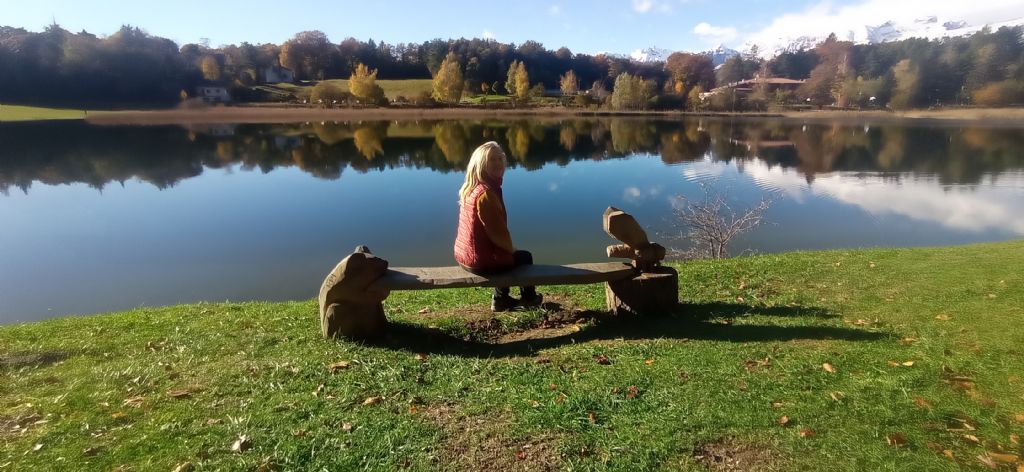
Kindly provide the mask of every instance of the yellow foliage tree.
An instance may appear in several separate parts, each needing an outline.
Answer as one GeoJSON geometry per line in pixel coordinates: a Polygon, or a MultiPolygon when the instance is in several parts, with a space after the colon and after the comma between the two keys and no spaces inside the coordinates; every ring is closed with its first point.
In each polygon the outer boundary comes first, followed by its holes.
{"type": "Polygon", "coordinates": [[[376,84],[377,69],[371,70],[366,66],[362,64],[358,64],[349,79],[349,89],[350,93],[364,103],[375,104],[381,102],[384,96],[383,88],[376,84]]]}
{"type": "Polygon", "coordinates": [[[574,70],[570,70],[560,77],[560,89],[563,95],[569,96],[574,95],[578,92],[578,81],[574,70]]]}
{"type": "Polygon", "coordinates": [[[200,66],[202,74],[204,79],[212,81],[218,81],[221,77],[220,65],[216,58],[212,56],[204,56],[201,61],[200,66]]]}
{"type": "Polygon", "coordinates": [[[464,86],[464,79],[462,70],[457,57],[453,52],[449,52],[441,64],[433,80],[432,87],[432,97],[436,100],[446,103],[458,103],[461,97],[464,86]]]}

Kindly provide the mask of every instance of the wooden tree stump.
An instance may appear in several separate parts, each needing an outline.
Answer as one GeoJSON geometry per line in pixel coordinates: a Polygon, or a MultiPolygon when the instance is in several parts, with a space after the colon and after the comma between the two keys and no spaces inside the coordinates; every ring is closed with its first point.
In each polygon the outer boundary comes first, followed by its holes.
{"type": "Polygon", "coordinates": [[[659,266],[639,274],[632,278],[606,283],[606,303],[608,309],[618,315],[650,315],[667,314],[678,305],[678,273],[673,267],[659,266]]]}

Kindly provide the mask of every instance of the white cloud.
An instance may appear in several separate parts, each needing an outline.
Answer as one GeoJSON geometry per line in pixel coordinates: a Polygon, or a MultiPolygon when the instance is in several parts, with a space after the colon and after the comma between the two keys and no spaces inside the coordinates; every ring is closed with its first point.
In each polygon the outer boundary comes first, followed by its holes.
{"type": "Polygon", "coordinates": [[[488,30],[484,30],[482,34],[482,37],[486,39],[495,39],[495,34],[488,30]]]}
{"type": "Polygon", "coordinates": [[[653,0],[632,0],[633,10],[640,13],[645,13],[651,10],[654,4],[653,0]]]}
{"type": "Polygon", "coordinates": [[[911,36],[937,37],[947,30],[943,23],[964,21],[969,26],[979,28],[985,25],[1024,19],[1024,3],[1020,0],[975,0],[968,2],[957,0],[862,0],[854,4],[843,6],[835,5],[831,0],[824,0],[800,12],[788,13],[777,17],[766,27],[747,36],[746,43],[759,45],[766,54],[771,54],[776,49],[783,48],[803,37],[823,38],[834,32],[842,40],[867,42],[869,33],[868,27],[878,27],[891,20],[900,29],[912,31],[911,36]]]}
{"type": "Polygon", "coordinates": [[[549,15],[556,16],[560,14],[561,13],[561,9],[560,5],[556,4],[552,4],[554,5],[549,6],[547,10],[549,15]]]}
{"type": "Polygon", "coordinates": [[[706,22],[702,22],[693,27],[693,32],[704,41],[713,44],[719,44],[731,42],[738,37],[738,31],[733,27],[726,27],[714,26],[706,22]]]}
{"type": "Polygon", "coordinates": [[[664,13],[669,13],[673,11],[671,4],[667,1],[661,0],[632,0],[632,9],[639,13],[647,13],[653,11],[664,13]]]}

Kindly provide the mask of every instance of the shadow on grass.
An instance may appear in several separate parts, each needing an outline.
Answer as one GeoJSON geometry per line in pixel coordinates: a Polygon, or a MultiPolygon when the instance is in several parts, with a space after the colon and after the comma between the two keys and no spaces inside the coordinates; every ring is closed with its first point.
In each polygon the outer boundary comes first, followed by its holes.
{"type": "Polygon", "coordinates": [[[738,304],[711,303],[707,304],[680,304],[667,315],[646,317],[614,316],[602,311],[586,311],[578,313],[578,318],[594,320],[594,324],[582,330],[548,337],[542,335],[505,342],[488,342],[465,340],[439,329],[403,322],[391,322],[388,335],[374,345],[413,352],[455,355],[469,357],[510,357],[533,356],[539,351],[564,345],[595,340],[621,339],[625,340],[668,339],[710,340],[728,342],[749,342],[815,340],[865,341],[883,338],[886,334],[859,329],[833,326],[793,326],[732,324],[733,319],[754,315],[788,318],[808,317],[820,319],[835,319],[837,315],[821,308],[811,307],[756,307],[738,304]]]}

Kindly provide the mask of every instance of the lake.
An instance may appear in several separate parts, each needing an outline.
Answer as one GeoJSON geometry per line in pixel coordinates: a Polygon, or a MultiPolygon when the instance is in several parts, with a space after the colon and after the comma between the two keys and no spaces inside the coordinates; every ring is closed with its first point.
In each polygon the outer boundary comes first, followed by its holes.
{"type": "Polygon", "coordinates": [[[735,209],[753,205],[763,198],[773,199],[764,224],[732,242],[732,255],[808,249],[940,245],[1011,239],[1024,236],[1024,135],[1019,128],[906,124],[805,124],[797,121],[693,118],[670,120],[604,119],[365,122],[165,126],[98,126],[80,122],[0,123],[0,323],[199,301],[288,300],[314,298],[324,275],[357,245],[364,244],[393,265],[450,265],[457,218],[457,193],[470,152],[483,141],[498,140],[510,158],[503,188],[515,245],[532,251],[538,263],[605,261],[604,247],[614,242],[601,230],[601,214],[609,204],[633,213],[655,242],[684,249],[674,211],[681,197],[698,198],[706,185],[726,195],[735,209]]]}

